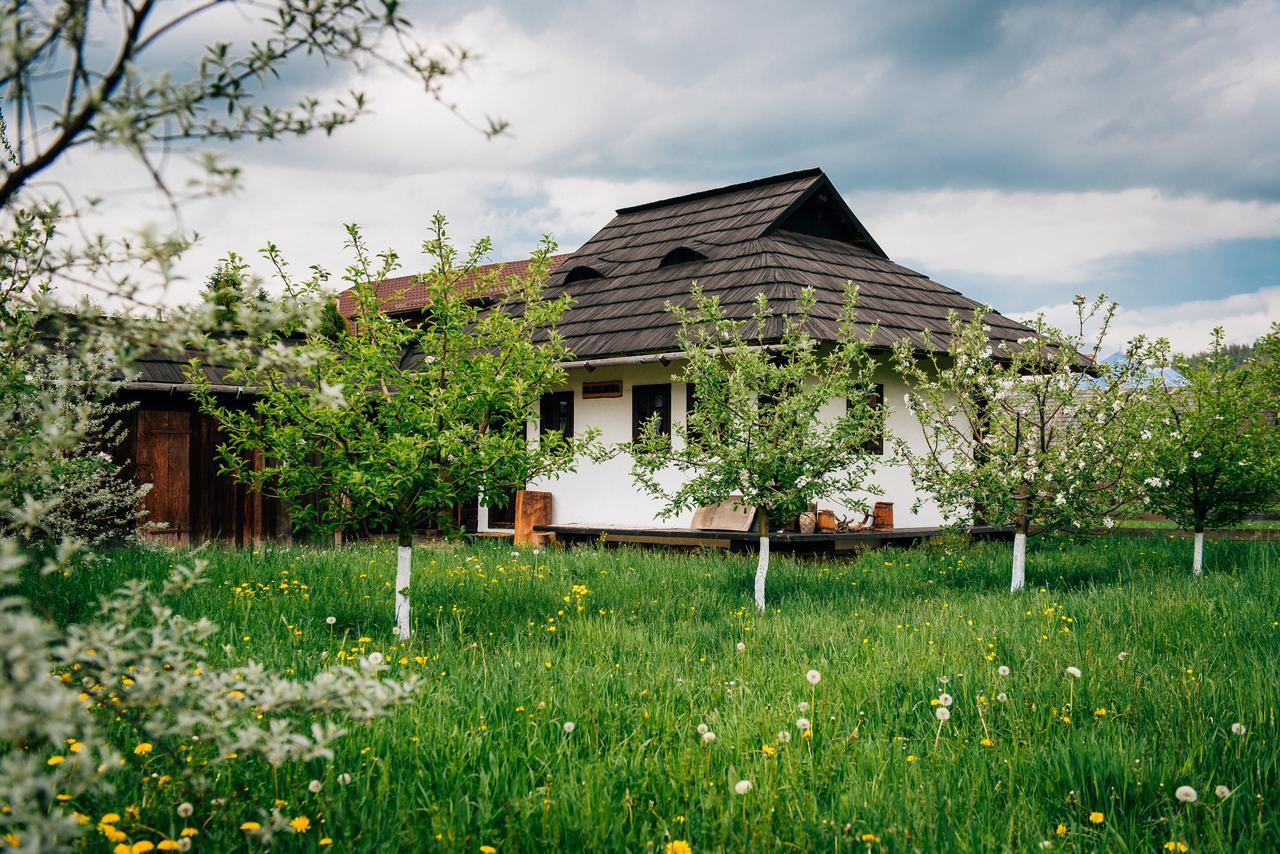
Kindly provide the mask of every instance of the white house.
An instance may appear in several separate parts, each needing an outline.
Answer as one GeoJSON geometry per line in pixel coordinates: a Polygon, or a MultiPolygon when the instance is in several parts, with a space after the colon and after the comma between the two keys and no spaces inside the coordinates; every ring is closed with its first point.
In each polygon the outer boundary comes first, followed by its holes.
{"type": "MultiPolygon", "coordinates": [[[[764,292],[776,313],[785,314],[805,287],[814,287],[819,298],[808,329],[818,341],[833,339],[846,280],[860,286],[859,318],[886,355],[878,377],[887,411],[886,433],[922,443],[920,426],[902,404],[906,388],[888,364],[887,349],[903,338],[919,349],[927,346],[921,331],[930,330],[934,348],[948,346],[948,310],[970,314],[979,304],[915,271],[894,263],[859,222],[822,170],[810,169],[625,208],[573,254],[556,256],[549,288],[570,293],[575,303],[558,325],[576,359],[568,364],[568,384],[543,399],[540,423],[578,432],[595,425],[609,443],[631,440],[634,426],[656,412],[676,423],[685,417],[689,391],[671,378],[678,370],[677,324],[665,306],[668,301],[689,303],[690,284],[696,280],[708,295],[716,295],[729,316],[749,318],[756,295],[764,292]]],[[[690,515],[660,521],[658,502],[633,487],[626,457],[599,464],[580,462],[577,472],[528,487],[553,493],[553,523],[627,527],[688,527],[690,515]]],[[[912,512],[916,494],[906,469],[884,464],[876,475],[882,500],[893,501],[899,527],[934,526],[944,521],[931,502],[912,512]]],[[[385,306],[394,315],[421,311],[422,293],[408,277],[385,282],[380,290],[397,296],[385,306]]],[[[1014,341],[1031,333],[1028,328],[993,311],[986,316],[993,341],[1014,341]]],[[[510,526],[512,511],[478,509],[478,529],[510,526]]],[[[843,400],[830,403],[833,417],[843,400]]],[[[518,273],[522,261],[505,267],[518,273]]],[[[531,440],[540,425],[530,424],[531,440]]]]}

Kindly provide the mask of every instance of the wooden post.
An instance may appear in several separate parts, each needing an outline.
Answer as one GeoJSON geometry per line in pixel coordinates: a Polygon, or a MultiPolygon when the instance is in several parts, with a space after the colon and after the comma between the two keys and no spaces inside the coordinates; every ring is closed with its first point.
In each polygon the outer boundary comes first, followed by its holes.
{"type": "Polygon", "coordinates": [[[519,490],[516,494],[515,501],[514,541],[516,545],[535,545],[534,526],[552,524],[552,493],[536,491],[519,490]]]}

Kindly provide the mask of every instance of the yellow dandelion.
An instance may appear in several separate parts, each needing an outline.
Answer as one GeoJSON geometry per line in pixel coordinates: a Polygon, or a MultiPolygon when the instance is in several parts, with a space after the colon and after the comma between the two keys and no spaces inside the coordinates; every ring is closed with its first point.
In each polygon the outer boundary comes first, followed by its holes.
{"type": "Polygon", "coordinates": [[[180,836],[185,837],[192,837],[198,835],[199,831],[193,827],[185,827],[180,831],[180,836]]]}
{"type": "Polygon", "coordinates": [[[497,848],[493,846],[487,845],[480,845],[479,850],[480,854],[496,854],[497,848]]]}
{"type": "Polygon", "coordinates": [[[155,845],[151,842],[147,840],[142,840],[133,844],[130,849],[133,854],[144,854],[155,849],[155,845]]]}
{"type": "Polygon", "coordinates": [[[61,755],[54,755],[47,760],[47,764],[50,766],[57,766],[65,761],[65,757],[61,755]]]}
{"type": "Polygon", "coordinates": [[[323,847],[332,845],[333,841],[331,837],[324,837],[319,840],[318,845],[323,847]]]}
{"type": "Polygon", "coordinates": [[[1168,851],[1185,852],[1189,852],[1189,847],[1185,842],[1174,840],[1170,840],[1163,845],[1163,848],[1168,851]]]}
{"type": "Polygon", "coordinates": [[[1055,832],[1057,836],[1065,836],[1067,832],[1067,826],[1061,823],[1057,825],[1055,832]]]}
{"type": "Polygon", "coordinates": [[[982,746],[987,747],[993,747],[993,741],[987,737],[983,737],[979,742],[982,746]]]}
{"type": "Polygon", "coordinates": [[[1105,817],[1103,813],[1098,811],[1092,811],[1089,816],[1089,821],[1094,824],[1100,824],[1105,821],[1105,817]]]}
{"type": "Polygon", "coordinates": [[[254,821],[245,821],[240,825],[239,829],[243,831],[255,831],[261,829],[261,824],[254,821]]]}
{"type": "Polygon", "coordinates": [[[297,816],[289,822],[289,826],[297,833],[304,833],[310,828],[310,819],[305,816],[297,816]]]}
{"type": "Polygon", "coordinates": [[[148,742],[142,742],[135,746],[133,750],[133,754],[140,756],[146,755],[152,752],[154,748],[152,744],[148,742]]]}
{"type": "Polygon", "coordinates": [[[691,854],[692,849],[689,843],[684,840],[673,840],[665,845],[664,850],[664,854],[691,854]]]}
{"type": "Polygon", "coordinates": [[[868,844],[878,843],[880,841],[878,836],[872,833],[868,832],[863,834],[859,837],[861,841],[868,844]]]}
{"type": "Polygon", "coordinates": [[[120,815],[114,812],[109,812],[100,819],[100,824],[110,825],[120,821],[120,815]]]}
{"type": "Polygon", "coordinates": [[[162,851],[173,851],[180,850],[180,846],[177,841],[170,839],[166,839],[161,841],[156,845],[156,849],[162,851]]]}

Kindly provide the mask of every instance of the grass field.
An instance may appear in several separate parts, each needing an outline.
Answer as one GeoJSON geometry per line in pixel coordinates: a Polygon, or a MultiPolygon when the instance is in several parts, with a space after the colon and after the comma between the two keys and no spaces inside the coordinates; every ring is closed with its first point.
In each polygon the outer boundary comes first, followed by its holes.
{"type": "MultiPolygon", "coordinates": [[[[229,850],[248,844],[237,827],[282,800],[284,813],[309,817],[311,829],[279,841],[287,849],[310,849],[329,837],[335,850],[654,850],[682,840],[694,850],[1206,850],[1280,850],[1280,586],[1280,545],[1254,542],[1214,543],[1207,551],[1207,575],[1192,579],[1186,542],[1115,538],[1032,541],[1026,593],[1007,594],[1008,543],[951,544],[872,552],[841,563],[775,560],[770,579],[771,610],[759,617],[750,605],[751,556],[591,548],[535,554],[487,545],[415,552],[415,638],[406,646],[391,642],[392,549],[209,551],[213,583],[184,595],[179,610],[220,623],[216,657],[229,663],[254,658],[305,676],[342,656],[383,652],[402,670],[428,677],[416,703],[346,735],[333,765],[272,770],[251,760],[232,763],[195,810],[197,850],[229,850]],[[943,692],[954,698],[946,724],[935,716],[943,692]],[[1182,804],[1173,793],[1194,786],[1199,800],[1182,804]],[[316,775],[325,783],[319,794],[306,789],[316,775]]],[[[94,597],[131,577],[160,577],[181,554],[141,550],[114,554],[110,564],[35,590],[43,606],[65,620],[84,618],[94,597]]],[[[163,790],[145,781],[150,757],[127,756],[142,773],[99,802],[73,804],[96,819],[108,810],[165,835],[182,826],[163,790]]]]}

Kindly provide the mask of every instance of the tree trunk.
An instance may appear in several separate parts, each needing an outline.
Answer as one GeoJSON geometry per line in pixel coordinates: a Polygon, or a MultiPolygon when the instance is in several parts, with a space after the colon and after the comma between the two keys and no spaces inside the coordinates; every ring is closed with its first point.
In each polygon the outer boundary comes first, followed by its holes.
{"type": "Polygon", "coordinates": [[[1010,592],[1015,594],[1025,587],[1025,564],[1026,538],[1029,527],[1028,515],[1025,498],[1018,498],[1017,509],[1015,513],[1014,525],[1015,531],[1013,547],[1013,560],[1010,592]]]}
{"type": "Polygon", "coordinates": [[[412,536],[401,534],[398,540],[397,567],[395,586],[396,593],[395,604],[396,635],[404,642],[410,639],[410,612],[409,589],[411,582],[412,536]]]}
{"type": "Polygon", "coordinates": [[[1195,576],[1201,576],[1203,572],[1203,556],[1204,534],[1202,530],[1196,530],[1194,534],[1193,561],[1193,572],[1195,576]]]}
{"type": "Polygon", "coordinates": [[[766,609],[765,596],[765,587],[769,561],[769,545],[767,512],[763,509],[758,507],[757,514],[759,541],[759,552],[758,565],[754,584],[755,600],[758,610],[763,613],[766,609]]]}

